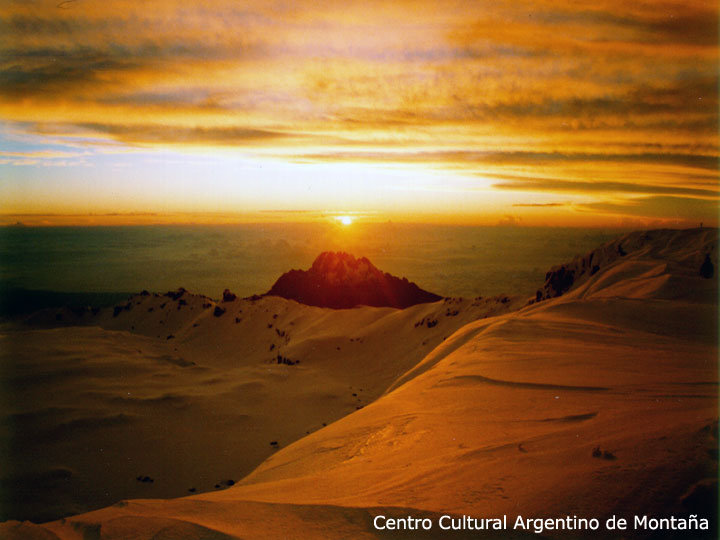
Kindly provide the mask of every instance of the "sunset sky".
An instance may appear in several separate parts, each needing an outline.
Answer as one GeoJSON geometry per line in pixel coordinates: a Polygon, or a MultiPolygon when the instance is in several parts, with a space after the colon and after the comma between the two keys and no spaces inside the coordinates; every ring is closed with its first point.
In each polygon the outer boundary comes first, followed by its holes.
{"type": "Polygon", "coordinates": [[[351,213],[359,219],[541,225],[670,225],[718,224],[718,8],[716,0],[471,1],[265,0],[196,2],[108,0],[2,1],[0,9],[0,223],[136,223],[188,221],[306,220],[351,213]]]}

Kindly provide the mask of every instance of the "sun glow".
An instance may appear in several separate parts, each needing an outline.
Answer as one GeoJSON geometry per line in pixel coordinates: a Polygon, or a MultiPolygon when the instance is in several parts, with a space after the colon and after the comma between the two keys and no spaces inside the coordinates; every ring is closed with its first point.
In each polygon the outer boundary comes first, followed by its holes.
{"type": "Polygon", "coordinates": [[[345,215],[341,215],[343,216],[336,216],[335,220],[336,219],[343,225],[347,226],[353,223],[353,219],[351,216],[345,215]]]}

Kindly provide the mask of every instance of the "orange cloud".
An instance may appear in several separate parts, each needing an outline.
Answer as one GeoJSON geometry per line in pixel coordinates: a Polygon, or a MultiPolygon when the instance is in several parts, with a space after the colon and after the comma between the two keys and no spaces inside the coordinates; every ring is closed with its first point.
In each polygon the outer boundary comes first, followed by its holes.
{"type": "MultiPolygon", "coordinates": [[[[586,206],[599,211],[607,193],[671,195],[677,199],[715,191],[706,185],[717,181],[718,133],[718,7],[714,1],[583,1],[560,4],[551,0],[437,3],[429,0],[291,2],[268,1],[191,3],[166,0],[143,4],[128,0],[101,2],[8,2],[0,7],[0,120],[15,131],[101,152],[127,148],[227,148],[299,163],[361,162],[385,166],[423,163],[433,168],[495,178],[504,175],[514,178],[489,188],[505,191],[586,192],[599,206],[586,206]],[[631,178],[618,163],[632,163],[631,178]],[[704,170],[705,180],[697,180],[697,168],[704,170]]],[[[5,166],[38,157],[4,156],[5,166]]]]}

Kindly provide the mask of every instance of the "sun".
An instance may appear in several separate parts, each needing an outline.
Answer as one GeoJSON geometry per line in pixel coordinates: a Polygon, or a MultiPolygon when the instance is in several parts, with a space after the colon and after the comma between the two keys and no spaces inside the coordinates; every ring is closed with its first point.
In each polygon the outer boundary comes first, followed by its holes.
{"type": "Polygon", "coordinates": [[[343,216],[336,216],[335,220],[336,219],[342,224],[347,226],[348,225],[352,224],[353,220],[354,219],[350,216],[346,215],[341,215],[343,216]]]}

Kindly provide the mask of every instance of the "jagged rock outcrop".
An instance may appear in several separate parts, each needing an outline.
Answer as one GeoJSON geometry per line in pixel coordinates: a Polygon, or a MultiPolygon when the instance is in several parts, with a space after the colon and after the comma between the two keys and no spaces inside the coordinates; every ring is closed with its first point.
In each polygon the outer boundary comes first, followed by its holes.
{"type": "Polygon", "coordinates": [[[360,305],[383,307],[405,308],[416,304],[432,302],[440,300],[440,296],[419,288],[416,284],[380,271],[366,258],[357,258],[345,252],[323,252],[316,259],[309,270],[292,270],[282,275],[267,294],[295,300],[308,305],[340,309],[356,307],[360,305]]]}
{"type": "Polygon", "coordinates": [[[703,278],[708,279],[712,278],[714,274],[714,267],[709,253],[707,253],[703,262],[700,268],[700,274],[703,278]]]}

